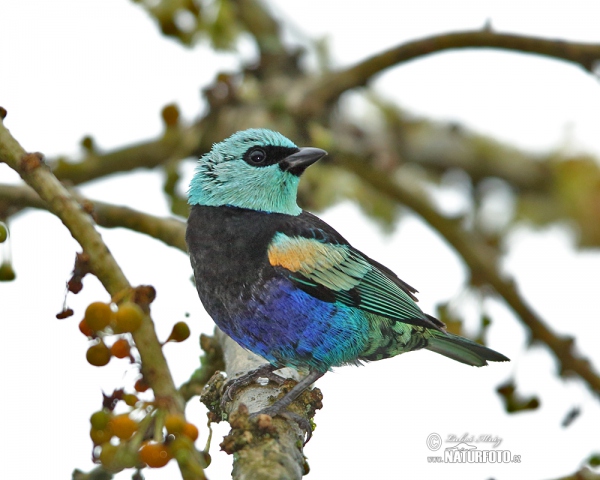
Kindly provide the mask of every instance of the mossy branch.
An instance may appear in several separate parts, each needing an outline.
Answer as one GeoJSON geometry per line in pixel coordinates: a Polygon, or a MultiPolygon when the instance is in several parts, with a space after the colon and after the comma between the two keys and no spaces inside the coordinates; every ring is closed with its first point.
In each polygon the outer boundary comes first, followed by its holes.
{"type": "MultiPolygon", "coordinates": [[[[91,269],[111,296],[121,295],[125,292],[137,293],[130,285],[124,274],[97,231],[90,216],[81,205],[63,186],[44,163],[42,155],[38,153],[27,153],[5,127],[3,121],[0,121],[0,160],[16,171],[45,203],[48,209],[60,219],[88,256],[91,269]]],[[[184,401],[175,386],[154,327],[148,308],[142,326],[132,334],[141,358],[143,375],[146,381],[153,390],[156,399],[163,407],[176,414],[184,415],[184,401]]],[[[193,479],[204,478],[203,472],[204,464],[199,453],[194,449],[190,455],[182,455],[179,464],[183,479],[193,479]]]]}

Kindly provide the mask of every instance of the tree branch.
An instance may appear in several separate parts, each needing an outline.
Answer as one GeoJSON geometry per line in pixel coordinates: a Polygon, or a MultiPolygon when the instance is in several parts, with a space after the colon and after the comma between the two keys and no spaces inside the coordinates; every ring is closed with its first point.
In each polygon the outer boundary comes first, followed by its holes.
{"type": "Polygon", "coordinates": [[[574,338],[558,335],[541,319],[520,295],[514,281],[503,277],[499,272],[498,265],[499,254],[497,250],[479,238],[476,232],[463,230],[458,221],[447,218],[438,213],[424,196],[414,185],[392,180],[388,174],[377,171],[362,159],[350,153],[338,151],[334,152],[330,151],[336,164],[355,173],[374,188],[409,208],[422,218],[435,230],[440,233],[463,259],[470,269],[473,283],[488,283],[501,296],[530,331],[531,340],[543,342],[552,350],[559,364],[559,371],[562,376],[575,374],[581,378],[596,395],[600,396],[600,377],[588,360],[575,352],[574,338]]]}
{"type": "Polygon", "coordinates": [[[304,95],[291,106],[291,110],[305,116],[312,116],[323,110],[323,106],[334,102],[347,90],[366,85],[370,79],[387,68],[431,54],[453,49],[474,48],[496,48],[546,56],[575,63],[592,72],[595,65],[600,59],[600,45],[553,40],[517,35],[496,33],[489,30],[478,30],[438,35],[402,44],[389,50],[368,58],[355,65],[345,69],[331,72],[317,79],[314,84],[305,91],[304,95]]]}
{"type": "MultiPolygon", "coordinates": [[[[169,246],[177,248],[184,252],[188,252],[185,240],[185,231],[186,225],[184,221],[174,218],[161,218],[126,207],[111,204],[86,198],[75,192],[71,192],[74,198],[91,214],[98,225],[107,228],[123,227],[147,235],[161,241],[169,246]]],[[[48,206],[37,194],[33,189],[27,186],[20,186],[0,184],[0,213],[10,208],[34,208],[48,210],[48,206]]]]}
{"type": "MultiPolygon", "coordinates": [[[[32,188],[47,205],[49,210],[59,218],[88,255],[91,269],[112,296],[133,290],[122,271],[95,228],[91,218],[80,205],[60,183],[44,163],[41,154],[28,154],[11,135],[0,119],[0,160],[19,173],[23,180],[32,188]]],[[[143,322],[139,329],[132,333],[133,338],[140,355],[145,379],[154,392],[157,402],[173,413],[184,416],[184,401],[175,386],[149,314],[149,306],[147,306],[143,322]]],[[[184,479],[193,479],[204,478],[203,471],[205,464],[197,450],[191,449],[190,454],[178,456],[179,466],[184,479]]]]}

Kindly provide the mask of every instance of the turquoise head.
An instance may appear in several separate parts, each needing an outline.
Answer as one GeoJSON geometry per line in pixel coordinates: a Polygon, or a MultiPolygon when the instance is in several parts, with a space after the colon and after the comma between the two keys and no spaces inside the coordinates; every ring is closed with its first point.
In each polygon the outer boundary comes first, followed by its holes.
{"type": "Polygon", "coordinates": [[[221,142],[214,144],[212,150],[200,158],[188,193],[188,202],[192,205],[217,206],[232,206],[274,213],[297,215],[302,212],[296,202],[297,190],[300,176],[307,167],[325,155],[326,151],[315,148],[299,148],[291,141],[279,133],[264,129],[251,129],[238,132],[221,142]]]}

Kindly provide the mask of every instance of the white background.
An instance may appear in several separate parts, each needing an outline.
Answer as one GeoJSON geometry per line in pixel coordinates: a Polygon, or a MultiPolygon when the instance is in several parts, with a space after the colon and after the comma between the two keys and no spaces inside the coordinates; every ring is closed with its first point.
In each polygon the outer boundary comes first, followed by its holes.
{"type": "MultiPolygon", "coordinates": [[[[418,352],[359,368],[345,367],[325,376],[318,384],[325,394],[325,407],[316,417],[318,427],[305,452],[312,470],[309,478],[454,478],[554,478],[574,472],[589,454],[600,449],[600,410],[598,402],[579,380],[562,381],[555,377],[556,363],[545,347],[527,348],[524,330],[503,303],[488,299],[483,306],[495,320],[488,336],[489,344],[514,361],[476,370],[427,352],[418,352]],[[432,431],[441,435],[488,434],[504,439],[500,448],[522,456],[522,463],[503,465],[428,465],[425,440],[432,431]],[[538,411],[507,416],[494,388],[513,376],[523,394],[537,394],[543,403],[538,411]],[[582,408],[582,414],[567,430],[560,421],[574,405],[582,408]]],[[[103,150],[156,136],[161,132],[160,108],[175,101],[188,121],[193,120],[203,108],[199,92],[220,70],[237,70],[239,54],[215,55],[202,45],[189,50],[161,37],[145,11],[125,0],[4,0],[0,5],[0,104],[9,111],[4,123],[27,150],[77,156],[80,137],[90,133],[103,150]]],[[[95,278],[86,278],[82,293],[67,299],[76,316],[66,321],[55,320],[78,247],[58,220],[46,213],[30,211],[11,222],[12,254],[18,282],[0,284],[2,391],[0,397],[2,470],[5,478],[69,478],[73,468],[91,470],[88,417],[101,406],[101,391],[131,385],[136,373],[121,360],[98,370],[83,360],[88,343],[76,328],[87,303],[109,299],[95,278]]],[[[461,124],[531,151],[600,152],[600,88],[596,78],[575,65],[539,57],[495,51],[463,51],[430,56],[393,69],[379,77],[373,86],[411,112],[461,124]]],[[[498,31],[600,43],[600,5],[593,1],[404,1],[286,2],[278,0],[273,9],[294,28],[285,32],[290,41],[327,36],[336,66],[344,66],[399,43],[432,34],[482,27],[489,19],[498,31]]],[[[600,366],[597,287],[600,258],[596,252],[575,252],[572,232],[558,226],[541,230],[522,227],[512,235],[504,269],[515,276],[527,300],[558,332],[575,335],[581,350],[600,366]]],[[[456,297],[454,304],[467,312],[467,326],[475,330],[479,305],[461,289],[467,272],[443,241],[416,218],[408,217],[392,235],[385,235],[348,203],[321,215],[356,246],[387,265],[420,290],[421,308],[434,313],[435,304],[456,297]]],[[[101,230],[104,237],[132,284],[153,284],[159,293],[152,310],[160,337],[166,338],[174,322],[188,318],[194,337],[213,330],[189,280],[191,272],[186,255],[148,238],[122,230],[101,230]]],[[[85,195],[161,215],[169,215],[158,174],[144,171],[92,183],[81,189],[85,195]]],[[[164,347],[177,383],[185,381],[196,367],[200,350],[192,338],[183,344],[164,347]]],[[[228,478],[232,460],[217,448],[227,426],[216,426],[209,478],[228,478]]],[[[206,439],[203,411],[194,399],[188,412],[206,439]]],[[[164,471],[145,471],[146,478],[178,478],[173,461],[164,471]]],[[[0,182],[17,181],[13,172],[0,164],[0,182]]],[[[252,46],[241,43],[242,58],[251,58],[252,46]]],[[[443,198],[461,204],[452,193],[443,198]]]]}

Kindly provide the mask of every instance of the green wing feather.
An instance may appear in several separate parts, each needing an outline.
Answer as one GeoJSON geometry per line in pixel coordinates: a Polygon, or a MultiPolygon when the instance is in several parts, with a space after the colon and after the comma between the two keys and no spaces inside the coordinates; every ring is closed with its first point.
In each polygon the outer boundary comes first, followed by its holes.
{"type": "Polygon", "coordinates": [[[373,342],[362,358],[369,360],[384,358],[414,349],[425,348],[465,364],[476,366],[487,365],[487,361],[508,361],[508,357],[463,337],[447,333],[442,322],[422,312],[416,304],[413,294],[417,291],[398,278],[391,270],[369,258],[347,244],[329,242],[324,231],[320,230],[321,238],[309,238],[299,235],[290,236],[280,233],[275,235],[268,249],[269,262],[274,267],[281,267],[287,270],[288,276],[299,288],[316,297],[329,302],[338,302],[376,315],[381,320],[388,318],[393,322],[377,322],[383,336],[378,341],[373,342]],[[416,328],[410,335],[395,322],[428,328],[416,334],[416,328]]]}
{"type": "Polygon", "coordinates": [[[392,273],[348,245],[329,243],[325,241],[299,236],[289,236],[282,233],[277,233],[271,243],[268,252],[270,262],[272,266],[285,268],[290,272],[289,277],[300,288],[318,298],[332,302],[337,302],[401,322],[437,329],[442,329],[442,323],[424,314],[417,305],[411,292],[416,291],[400,280],[392,273]]]}

